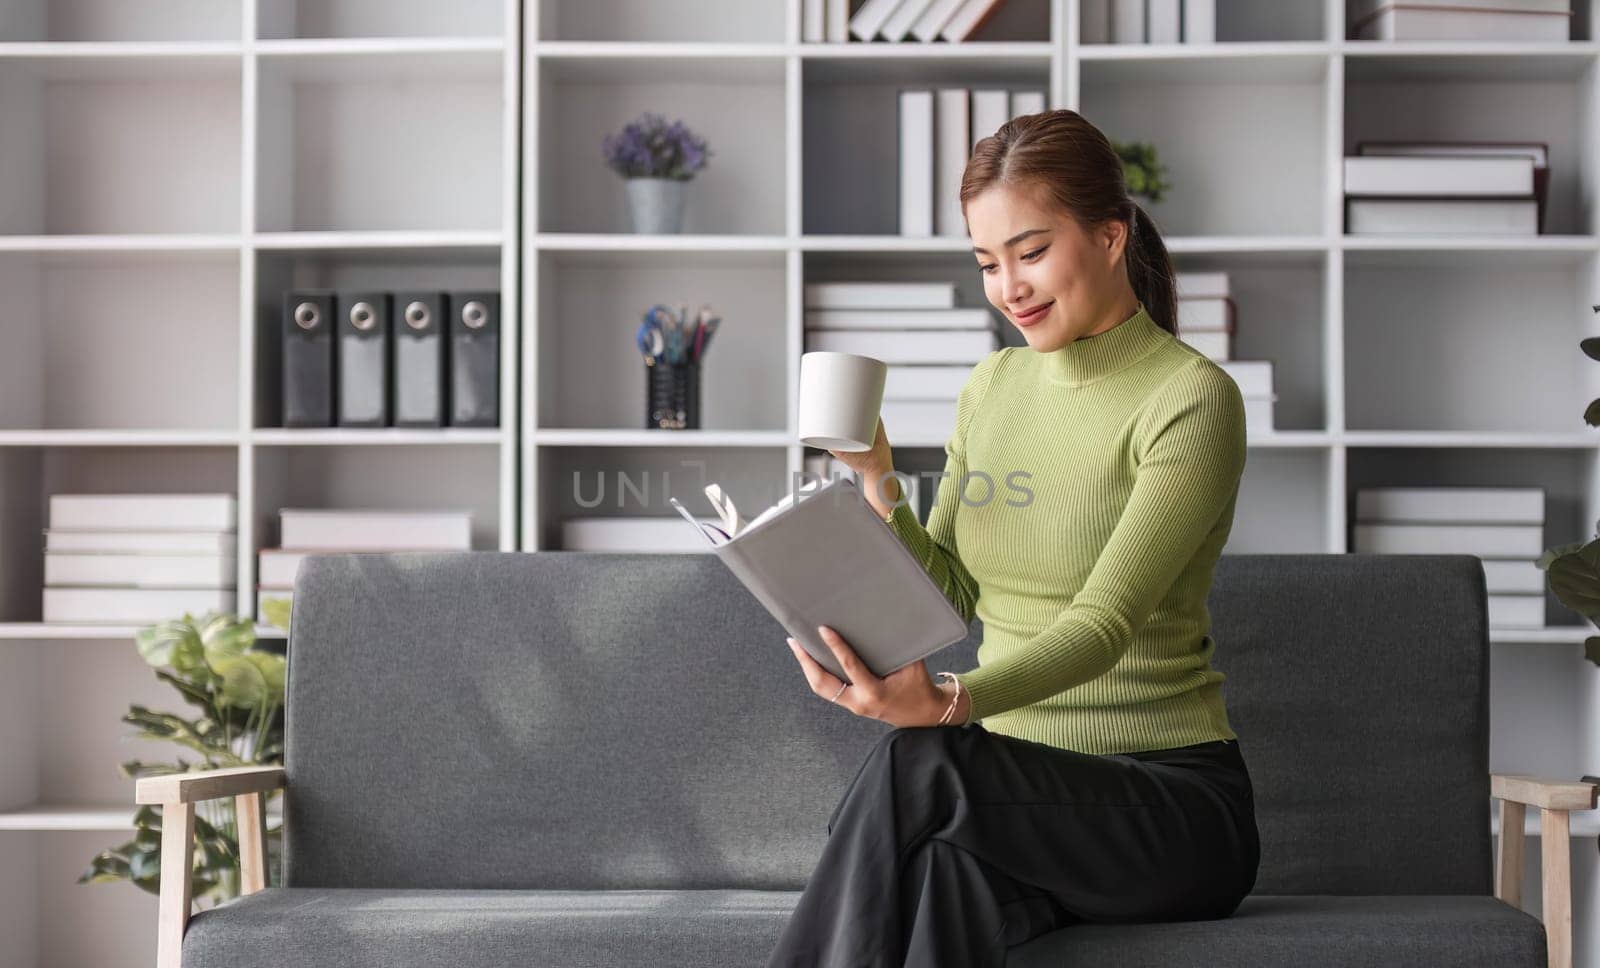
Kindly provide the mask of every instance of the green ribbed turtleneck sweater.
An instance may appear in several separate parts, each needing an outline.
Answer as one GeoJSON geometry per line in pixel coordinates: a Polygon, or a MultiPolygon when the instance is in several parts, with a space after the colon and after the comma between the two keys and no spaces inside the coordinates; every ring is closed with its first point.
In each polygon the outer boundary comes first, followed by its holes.
{"type": "Polygon", "coordinates": [[[894,507],[888,523],[964,617],[984,621],[977,668],[958,676],[972,703],[968,719],[993,732],[1093,754],[1129,753],[1233,738],[1222,695],[1223,674],[1209,667],[1215,647],[1206,601],[1217,560],[1230,532],[1247,449],[1243,398],[1235,382],[1219,366],[1160,327],[1143,308],[1114,328],[1046,353],[1014,346],[989,354],[975,367],[960,393],[956,423],[926,529],[906,503],[894,507]]]}

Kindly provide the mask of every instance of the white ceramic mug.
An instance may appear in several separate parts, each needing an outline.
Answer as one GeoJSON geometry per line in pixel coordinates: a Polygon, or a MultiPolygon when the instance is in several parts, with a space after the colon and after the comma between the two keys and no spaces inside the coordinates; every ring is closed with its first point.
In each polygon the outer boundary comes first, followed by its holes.
{"type": "Polygon", "coordinates": [[[798,427],[800,441],[810,446],[840,452],[858,452],[870,450],[875,439],[887,373],[885,362],[874,358],[835,351],[803,352],[800,363],[799,416],[798,427]]]}

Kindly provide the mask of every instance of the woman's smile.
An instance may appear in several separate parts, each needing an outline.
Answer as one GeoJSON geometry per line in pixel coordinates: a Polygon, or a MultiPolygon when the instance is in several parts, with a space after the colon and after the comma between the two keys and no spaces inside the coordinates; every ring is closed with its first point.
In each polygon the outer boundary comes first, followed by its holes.
{"type": "Polygon", "coordinates": [[[1052,300],[1039,306],[1032,307],[1032,311],[1026,314],[1014,313],[1013,317],[1017,324],[1024,327],[1030,326],[1042,320],[1055,301],[1052,300]]]}

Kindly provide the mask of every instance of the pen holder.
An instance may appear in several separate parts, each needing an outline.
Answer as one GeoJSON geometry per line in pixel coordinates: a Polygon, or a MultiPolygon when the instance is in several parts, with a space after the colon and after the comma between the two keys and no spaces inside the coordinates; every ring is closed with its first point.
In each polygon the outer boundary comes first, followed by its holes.
{"type": "Polygon", "coordinates": [[[650,429],[700,429],[699,403],[700,391],[698,362],[671,363],[659,361],[646,364],[646,415],[645,428],[650,429]]]}

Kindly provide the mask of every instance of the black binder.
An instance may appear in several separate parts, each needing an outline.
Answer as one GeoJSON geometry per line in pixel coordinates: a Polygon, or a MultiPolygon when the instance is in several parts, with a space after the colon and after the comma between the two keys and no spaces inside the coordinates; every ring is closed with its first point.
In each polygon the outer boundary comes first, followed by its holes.
{"type": "Polygon", "coordinates": [[[498,291],[458,291],[447,294],[451,313],[449,358],[450,372],[450,425],[457,426],[494,427],[499,425],[500,300],[498,291]]]}
{"type": "Polygon", "coordinates": [[[333,334],[336,304],[334,293],[328,290],[291,290],[285,292],[282,319],[282,372],[283,426],[288,427],[328,427],[333,425],[335,381],[335,342],[333,334]]]}
{"type": "Polygon", "coordinates": [[[448,298],[443,292],[410,291],[393,293],[393,306],[396,319],[393,329],[394,426],[445,426],[445,357],[447,343],[443,336],[449,311],[448,298]]]}
{"type": "Polygon", "coordinates": [[[385,292],[361,291],[341,291],[335,296],[340,312],[337,330],[338,336],[338,425],[342,427],[384,427],[389,425],[390,410],[388,397],[390,358],[391,327],[390,295],[385,292]]]}

